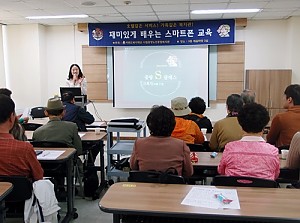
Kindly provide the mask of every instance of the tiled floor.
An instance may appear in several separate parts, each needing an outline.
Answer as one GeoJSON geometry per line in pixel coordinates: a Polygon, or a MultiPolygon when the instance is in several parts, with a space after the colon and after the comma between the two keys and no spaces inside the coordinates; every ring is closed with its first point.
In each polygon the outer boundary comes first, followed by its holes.
{"type": "MultiPolygon", "coordinates": [[[[92,200],[84,199],[80,197],[76,197],[75,200],[75,207],[77,208],[78,218],[73,220],[72,222],[81,223],[98,223],[96,222],[103,223],[112,223],[112,214],[102,212],[99,207],[99,199],[95,200],[92,200]]],[[[23,223],[23,219],[13,219],[7,218],[5,223],[23,223]]],[[[61,215],[63,216],[65,213],[66,207],[66,203],[59,203],[60,207],[61,205],[62,211],[61,215]]]]}

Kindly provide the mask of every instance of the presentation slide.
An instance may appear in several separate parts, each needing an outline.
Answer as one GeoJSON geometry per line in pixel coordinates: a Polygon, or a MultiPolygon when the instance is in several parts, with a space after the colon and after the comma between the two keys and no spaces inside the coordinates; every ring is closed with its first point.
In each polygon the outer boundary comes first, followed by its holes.
{"type": "Polygon", "coordinates": [[[188,101],[193,97],[199,96],[203,98],[208,105],[208,46],[168,46],[158,47],[154,46],[152,47],[114,47],[114,107],[121,108],[150,108],[154,105],[163,105],[170,107],[171,98],[180,97],[186,97],[188,101]]]}

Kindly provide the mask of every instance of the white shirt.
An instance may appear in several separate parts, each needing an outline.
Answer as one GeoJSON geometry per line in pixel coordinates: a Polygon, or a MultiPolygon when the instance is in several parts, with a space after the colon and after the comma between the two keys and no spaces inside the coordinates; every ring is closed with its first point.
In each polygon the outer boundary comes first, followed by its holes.
{"type": "Polygon", "coordinates": [[[83,79],[81,83],[77,82],[73,83],[75,82],[71,79],[66,81],[66,85],[69,87],[81,87],[81,91],[83,95],[87,95],[87,83],[86,78],[83,78],[83,79]]]}

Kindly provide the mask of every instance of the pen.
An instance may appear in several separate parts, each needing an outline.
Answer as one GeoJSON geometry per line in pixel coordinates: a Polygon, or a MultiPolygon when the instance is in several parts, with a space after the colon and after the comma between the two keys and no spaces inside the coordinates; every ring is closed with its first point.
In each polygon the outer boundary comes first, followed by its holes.
{"type": "Polygon", "coordinates": [[[44,152],[40,155],[43,157],[47,156],[47,155],[51,153],[48,151],[42,151],[44,152]]]}

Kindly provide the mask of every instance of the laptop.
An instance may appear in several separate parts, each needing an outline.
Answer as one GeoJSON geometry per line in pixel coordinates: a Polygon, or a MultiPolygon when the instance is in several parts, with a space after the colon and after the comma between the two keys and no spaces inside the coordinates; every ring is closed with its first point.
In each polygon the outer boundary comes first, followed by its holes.
{"type": "Polygon", "coordinates": [[[82,97],[77,97],[79,96],[83,96],[84,98],[84,103],[87,103],[87,95],[82,95],[81,90],[81,88],[79,87],[60,87],[60,94],[62,99],[63,94],[67,92],[72,92],[75,97],[75,102],[80,102],[78,103],[82,102],[82,97]]]}

